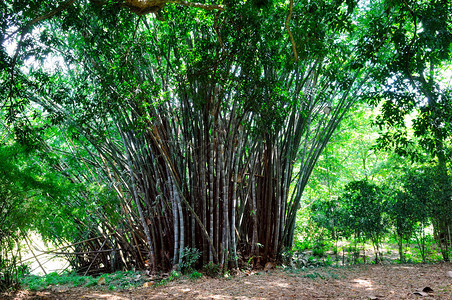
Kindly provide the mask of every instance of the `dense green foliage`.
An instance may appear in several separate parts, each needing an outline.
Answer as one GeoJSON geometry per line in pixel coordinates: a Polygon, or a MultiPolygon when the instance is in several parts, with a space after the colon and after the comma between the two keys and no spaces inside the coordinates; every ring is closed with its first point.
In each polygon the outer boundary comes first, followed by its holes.
{"type": "MultiPolygon", "coordinates": [[[[370,221],[376,209],[379,215],[392,221],[383,223],[385,232],[395,232],[399,247],[400,261],[404,260],[404,242],[417,244],[422,260],[426,259],[425,241],[429,238],[436,241],[436,249],[445,261],[450,259],[451,201],[452,197],[450,175],[451,124],[450,71],[449,60],[452,40],[451,31],[451,5],[446,1],[383,1],[374,3],[365,8],[368,17],[360,20],[369,26],[363,26],[363,34],[358,44],[360,54],[370,59],[374,67],[363,98],[376,109],[372,122],[379,130],[372,129],[368,123],[362,127],[363,121],[356,114],[351,116],[350,123],[359,125],[349,125],[344,130],[347,134],[340,132],[321,157],[305,197],[307,203],[321,200],[318,204],[309,206],[304,210],[305,220],[311,219],[322,228],[328,229],[334,241],[348,235],[340,229],[340,213],[348,208],[339,197],[348,182],[365,179],[375,183],[383,193],[383,208],[375,203],[368,211],[370,221]],[[325,221],[334,218],[336,227],[326,226],[325,221]],[[432,227],[434,232],[428,235],[426,229],[432,227]],[[340,143],[351,143],[343,148],[340,143]],[[392,150],[397,156],[391,155],[392,150]]],[[[376,218],[373,223],[376,231],[381,225],[376,218]]],[[[363,230],[363,223],[359,222],[354,230],[363,230]]],[[[356,210],[365,204],[356,202],[356,210]]],[[[365,118],[371,118],[368,113],[365,118]]]]}
{"type": "Polygon", "coordinates": [[[17,263],[21,260],[20,248],[23,237],[31,228],[38,228],[46,230],[50,230],[47,224],[43,226],[51,213],[61,213],[60,209],[56,210],[51,207],[66,195],[64,182],[59,181],[59,178],[50,172],[44,172],[40,166],[16,144],[7,146],[5,144],[0,147],[0,291],[17,281],[23,271],[23,267],[17,263]],[[46,197],[47,194],[52,194],[54,198],[46,197]]]}
{"type": "MultiPolygon", "coordinates": [[[[300,222],[304,222],[305,229],[301,231],[301,241],[305,241],[305,247],[315,247],[319,242],[323,244],[323,255],[330,247],[337,252],[339,243],[344,251],[348,240],[354,248],[354,243],[362,243],[362,249],[369,242],[376,246],[396,244],[399,255],[398,261],[434,261],[439,259],[450,260],[451,249],[448,231],[442,232],[437,224],[451,224],[451,215],[450,186],[443,183],[450,182],[450,178],[443,178],[434,160],[426,156],[424,161],[412,161],[375,148],[378,136],[376,127],[371,127],[370,118],[364,131],[368,133],[370,140],[364,141],[359,134],[360,130],[352,131],[360,137],[357,139],[344,130],[331,142],[319,161],[318,166],[311,179],[305,198],[306,207],[300,211],[300,222]],[[363,155],[356,155],[356,151],[365,145],[363,155]],[[351,179],[346,179],[347,174],[352,174],[351,179]],[[353,178],[364,178],[366,179],[357,181],[353,178]],[[330,147],[339,151],[331,152],[330,147]],[[331,160],[336,163],[331,166],[331,160]]],[[[382,252],[375,249],[382,257],[376,257],[377,261],[383,257],[382,252]]],[[[360,113],[350,118],[361,118],[360,113]]],[[[396,251],[391,246],[389,251],[396,251]]],[[[450,160],[448,166],[450,174],[450,160]]]]}
{"type": "Polygon", "coordinates": [[[167,271],[180,268],[186,273],[212,265],[222,273],[241,264],[257,268],[270,261],[280,261],[285,253],[291,253],[296,235],[310,227],[299,222],[313,223],[319,236],[329,233],[336,245],[342,237],[355,240],[354,246],[371,239],[378,262],[381,243],[390,231],[397,233],[401,261],[404,241],[416,236],[421,246],[425,227],[433,225],[435,237],[445,261],[450,257],[451,203],[450,163],[452,107],[446,70],[452,47],[451,4],[446,1],[326,1],[225,1],[198,3],[124,0],[106,1],[3,1],[0,5],[0,123],[3,131],[0,152],[1,218],[0,235],[2,246],[1,269],[16,262],[9,257],[28,231],[38,231],[46,240],[64,246],[73,268],[84,275],[133,268],[167,271]],[[373,122],[380,130],[371,129],[367,104],[379,109],[373,122]]]}

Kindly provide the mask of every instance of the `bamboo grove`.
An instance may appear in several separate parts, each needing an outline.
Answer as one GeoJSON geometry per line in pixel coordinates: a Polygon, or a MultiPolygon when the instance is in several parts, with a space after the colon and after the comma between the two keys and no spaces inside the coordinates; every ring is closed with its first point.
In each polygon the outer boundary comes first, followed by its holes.
{"type": "Polygon", "coordinates": [[[217,264],[226,270],[249,260],[256,266],[279,260],[283,252],[291,249],[297,212],[304,189],[315,164],[325,146],[351,106],[358,100],[371,68],[353,50],[361,41],[352,24],[353,6],[345,3],[304,3],[296,6],[288,17],[287,7],[275,5],[270,10],[247,3],[229,3],[224,11],[166,5],[164,21],[157,20],[153,14],[138,16],[117,3],[100,4],[96,1],[72,1],[68,7],[36,25],[33,30],[25,27],[7,73],[2,73],[2,80],[8,88],[1,93],[8,122],[4,123],[25,144],[31,144],[52,161],[52,168],[75,185],[96,188],[103,191],[96,195],[85,189],[58,203],[73,210],[85,207],[83,217],[68,213],[65,217],[73,223],[73,238],[56,237],[67,242],[85,241],[71,246],[74,264],[80,271],[87,272],[96,267],[106,270],[134,267],[165,271],[183,263],[184,251],[195,248],[202,254],[200,265],[217,264]],[[292,44],[288,35],[287,24],[296,42],[292,44]]]}

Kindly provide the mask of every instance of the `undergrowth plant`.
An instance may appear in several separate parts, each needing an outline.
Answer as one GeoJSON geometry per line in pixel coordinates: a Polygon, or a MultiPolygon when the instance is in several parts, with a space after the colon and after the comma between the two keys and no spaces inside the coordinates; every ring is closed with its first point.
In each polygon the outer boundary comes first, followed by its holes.
{"type": "Polygon", "coordinates": [[[206,275],[210,277],[217,277],[220,273],[220,265],[218,264],[214,264],[213,262],[209,262],[209,263],[203,266],[203,271],[205,274],[206,275]]]}
{"type": "Polygon", "coordinates": [[[196,271],[192,272],[192,273],[188,275],[191,280],[195,280],[201,278],[202,276],[202,274],[196,271]]]}
{"type": "Polygon", "coordinates": [[[104,274],[98,277],[86,276],[81,276],[71,272],[64,272],[60,274],[53,272],[43,276],[29,275],[22,278],[21,285],[27,289],[36,291],[45,289],[50,286],[65,285],[72,287],[90,287],[99,285],[100,281],[104,285],[108,286],[109,290],[114,290],[118,289],[122,290],[142,286],[147,280],[141,272],[131,271],[120,271],[110,274],[104,274]],[[104,281],[99,279],[104,278],[104,281]]]}
{"type": "Polygon", "coordinates": [[[167,284],[167,283],[175,280],[181,277],[181,274],[176,271],[172,271],[169,277],[161,280],[155,283],[154,286],[163,286],[167,284]]]}
{"type": "Polygon", "coordinates": [[[186,274],[191,273],[195,270],[196,262],[197,264],[198,260],[201,256],[201,251],[195,248],[191,248],[187,247],[183,249],[181,256],[181,261],[180,266],[182,273],[186,274]]]}

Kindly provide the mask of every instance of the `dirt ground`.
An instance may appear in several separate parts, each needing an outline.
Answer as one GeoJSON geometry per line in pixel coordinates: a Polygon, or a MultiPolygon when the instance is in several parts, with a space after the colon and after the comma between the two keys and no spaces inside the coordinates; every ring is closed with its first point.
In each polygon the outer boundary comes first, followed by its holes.
{"type": "Polygon", "coordinates": [[[70,288],[61,286],[38,292],[26,291],[20,291],[14,295],[3,295],[4,299],[12,300],[45,299],[111,299],[115,300],[138,299],[415,299],[419,298],[438,299],[452,299],[452,263],[447,263],[426,265],[364,265],[342,268],[321,268],[293,271],[272,270],[239,275],[227,278],[210,278],[204,277],[195,281],[187,279],[179,279],[162,286],[154,287],[142,287],[130,290],[120,291],[109,291],[107,287],[85,288],[70,288]]]}

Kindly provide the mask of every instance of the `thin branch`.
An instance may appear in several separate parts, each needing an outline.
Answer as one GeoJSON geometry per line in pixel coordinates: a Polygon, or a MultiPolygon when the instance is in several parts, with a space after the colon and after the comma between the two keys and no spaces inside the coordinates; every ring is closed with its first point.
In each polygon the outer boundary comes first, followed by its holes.
{"type": "Polygon", "coordinates": [[[293,0],[290,1],[289,12],[286,19],[285,26],[286,30],[287,30],[292,47],[294,53],[295,61],[298,62],[298,56],[296,48],[296,44],[294,40],[293,36],[290,30],[289,23],[290,20],[292,15],[293,9],[293,0]]]}
{"type": "Polygon", "coordinates": [[[44,251],[40,251],[45,254],[62,255],[84,255],[93,254],[104,253],[108,253],[114,251],[119,251],[124,249],[118,248],[113,248],[115,249],[97,250],[91,251],[73,252],[62,252],[44,251]]]}
{"type": "MultiPolygon", "coordinates": [[[[97,252],[94,258],[91,262],[84,274],[85,277],[91,268],[94,262],[97,258],[100,253],[101,252],[97,252]]],[[[108,239],[109,238],[106,238],[100,247],[98,251],[101,251],[108,239]]]]}
{"type": "Polygon", "coordinates": [[[219,10],[215,17],[214,22],[214,27],[217,37],[217,38],[222,49],[224,50],[224,46],[221,38],[219,26],[218,28],[218,18],[220,14],[220,12],[219,10]]]}

